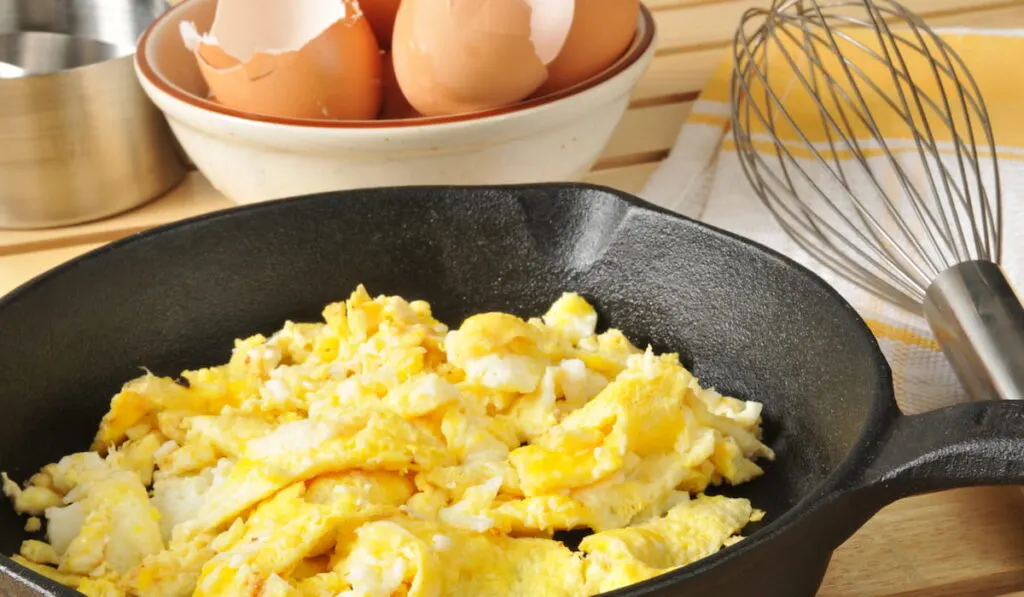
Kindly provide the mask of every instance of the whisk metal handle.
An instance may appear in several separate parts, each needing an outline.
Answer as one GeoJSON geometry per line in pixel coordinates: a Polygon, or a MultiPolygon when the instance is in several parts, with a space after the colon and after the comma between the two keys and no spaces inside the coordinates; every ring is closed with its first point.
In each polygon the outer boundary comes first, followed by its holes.
{"type": "Polygon", "coordinates": [[[1024,399],[1024,308],[998,265],[988,261],[969,261],[954,266],[941,273],[928,288],[924,304],[924,314],[945,354],[968,393],[975,399],[1024,399]]]}

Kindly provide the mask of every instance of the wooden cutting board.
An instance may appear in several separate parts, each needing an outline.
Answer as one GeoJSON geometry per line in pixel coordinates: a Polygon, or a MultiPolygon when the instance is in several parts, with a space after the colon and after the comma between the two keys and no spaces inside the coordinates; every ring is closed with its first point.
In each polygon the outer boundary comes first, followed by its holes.
{"type": "Polygon", "coordinates": [[[905,499],[883,510],[836,552],[820,595],[826,597],[985,597],[1007,596],[1024,597],[1024,493],[1013,487],[963,489],[905,499]]]}

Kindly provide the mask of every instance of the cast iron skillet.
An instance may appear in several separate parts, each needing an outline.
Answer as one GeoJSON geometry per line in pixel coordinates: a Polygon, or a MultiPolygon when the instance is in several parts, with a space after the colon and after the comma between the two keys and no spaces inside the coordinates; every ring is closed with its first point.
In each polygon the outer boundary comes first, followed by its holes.
{"type": "MultiPolygon", "coordinates": [[[[577,290],[594,301],[605,323],[619,327],[638,344],[677,352],[703,382],[766,405],[766,439],[779,455],[762,479],[728,493],[750,497],[769,517],[745,540],[696,564],[615,593],[625,595],[804,597],[815,594],[833,550],[882,506],[907,495],[967,485],[1024,483],[1024,403],[974,403],[917,416],[901,416],[895,405],[889,369],[872,335],[854,311],[819,278],[787,259],[747,241],[647,205],[626,195],[596,186],[564,185],[380,189],[318,195],[229,210],[151,231],[90,253],[31,282],[0,301],[0,469],[21,480],[61,455],[86,448],[114,392],[145,365],[158,374],[176,375],[183,369],[227,361],[233,338],[276,329],[286,318],[316,320],[325,303],[345,298],[358,282],[371,291],[429,300],[440,318],[456,327],[467,314],[500,308],[524,315],[540,314],[564,290],[577,290]]],[[[0,563],[0,594],[24,596],[73,594],[4,559],[0,563]]],[[[12,554],[23,538],[22,523],[6,505],[0,508],[0,551],[12,554]]]]}

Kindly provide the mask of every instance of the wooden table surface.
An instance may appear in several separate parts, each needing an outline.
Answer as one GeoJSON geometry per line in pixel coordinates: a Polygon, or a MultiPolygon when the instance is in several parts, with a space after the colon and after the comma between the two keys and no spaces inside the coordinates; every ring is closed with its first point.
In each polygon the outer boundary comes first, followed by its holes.
{"type": "MultiPolygon", "coordinates": [[[[1017,488],[974,488],[906,499],[885,509],[836,552],[820,595],[827,597],[1024,597],[1024,494],[1017,488]]],[[[634,93],[632,105],[588,181],[636,192],[667,152],[704,81],[720,59],[742,12],[750,6],[764,6],[768,0],[645,0],[657,18],[660,46],[651,68],[634,93]]],[[[229,202],[217,194],[198,173],[191,173],[182,185],[165,196],[137,210],[100,222],[49,231],[0,231],[0,293],[4,293],[46,269],[107,242],[159,224],[229,206],[229,202]]],[[[1024,27],[1024,0],[902,0],[935,25],[999,28],[1024,27]]]]}

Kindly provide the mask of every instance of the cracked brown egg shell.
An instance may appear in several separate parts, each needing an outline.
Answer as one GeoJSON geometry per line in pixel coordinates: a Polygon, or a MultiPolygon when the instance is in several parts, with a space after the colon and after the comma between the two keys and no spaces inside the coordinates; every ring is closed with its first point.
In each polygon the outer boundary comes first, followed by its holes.
{"type": "Polygon", "coordinates": [[[267,116],[343,120],[367,120],[376,118],[381,108],[381,66],[380,50],[372,29],[356,2],[349,0],[295,0],[285,3],[274,0],[219,0],[210,31],[201,35],[191,23],[182,23],[181,32],[184,42],[194,52],[203,77],[217,101],[230,108],[267,116]]]}

